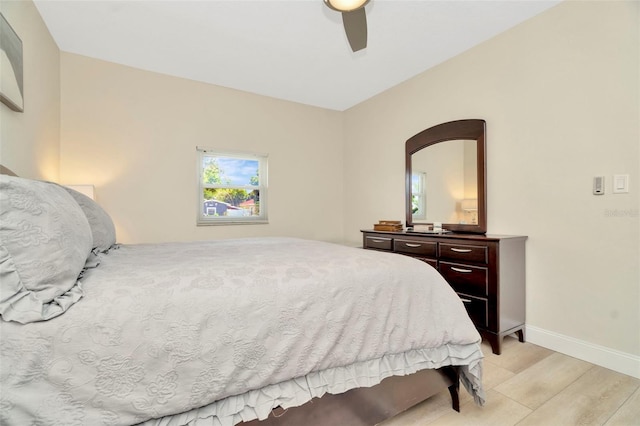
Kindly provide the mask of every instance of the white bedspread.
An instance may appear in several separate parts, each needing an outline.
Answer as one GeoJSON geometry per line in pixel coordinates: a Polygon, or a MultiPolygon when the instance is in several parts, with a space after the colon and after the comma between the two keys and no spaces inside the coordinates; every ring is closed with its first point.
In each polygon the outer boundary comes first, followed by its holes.
{"type": "Polygon", "coordinates": [[[291,238],[264,238],[153,245],[124,245],[103,256],[99,268],[87,270],[81,281],[85,297],[57,319],[24,325],[0,321],[1,352],[0,375],[0,424],[77,425],[132,424],[147,421],[151,424],[191,424],[231,425],[243,419],[264,418],[274,406],[294,406],[327,392],[338,393],[357,386],[370,386],[389,376],[449,365],[462,365],[463,382],[480,403],[482,399],[480,338],[456,294],[432,267],[409,257],[291,238]]]}

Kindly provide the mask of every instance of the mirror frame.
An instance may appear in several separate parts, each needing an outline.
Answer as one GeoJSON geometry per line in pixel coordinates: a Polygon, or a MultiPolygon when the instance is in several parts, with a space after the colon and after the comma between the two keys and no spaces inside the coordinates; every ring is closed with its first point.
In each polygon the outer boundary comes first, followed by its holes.
{"type": "MultiPolygon", "coordinates": [[[[442,227],[446,230],[460,233],[485,234],[487,229],[486,188],[486,121],[478,119],[467,119],[443,123],[424,130],[408,139],[405,145],[405,155],[406,173],[405,177],[406,217],[406,224],[407,228],[414,227],[411,204],[411,156],[419,150],[438,143],[456,139],[475,140],[477,144],[477,178],[478,224],[470,224],[443,223],[442,227]]],[[[432,225],[432,223],[424,222],[424,224],[432,225]]]]}

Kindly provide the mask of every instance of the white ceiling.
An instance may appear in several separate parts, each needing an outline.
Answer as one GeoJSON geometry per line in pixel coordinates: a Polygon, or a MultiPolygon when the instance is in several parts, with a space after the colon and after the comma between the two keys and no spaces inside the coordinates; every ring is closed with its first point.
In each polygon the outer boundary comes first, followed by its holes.
{"type": "Polygon", "coordinates": [[[325,6],[322,0],[171,0],[35,0],[36,5],[52,35],[61,50],[143,69],[320,107],[341,111],[349,108],[440,63],[558,4],[561,0],[478,0],[472,1],[446,0],[373,0],[366,6],[369,34],[367,48],[356,53],[351,52],[342,27],[341,15],[325,6]]]}

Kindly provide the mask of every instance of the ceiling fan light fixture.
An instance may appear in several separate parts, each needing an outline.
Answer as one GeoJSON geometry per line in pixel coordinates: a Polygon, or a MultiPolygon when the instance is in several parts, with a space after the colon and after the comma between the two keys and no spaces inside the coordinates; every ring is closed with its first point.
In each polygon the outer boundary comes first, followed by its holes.
{"type": "Polygon", "coordinates": [[[360,9],[364,7],[370,0],[324,0],[325,4],[330,8],[337,11],[342,12],[348,12],[360,9]]]}

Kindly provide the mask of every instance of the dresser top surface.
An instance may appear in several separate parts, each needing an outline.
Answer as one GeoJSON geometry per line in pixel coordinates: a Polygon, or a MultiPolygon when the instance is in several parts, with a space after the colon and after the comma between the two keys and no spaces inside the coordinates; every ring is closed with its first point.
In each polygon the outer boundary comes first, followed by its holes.
{"type": "Polygon", "coordinates": [[[475,234],[455,233],[451,232],[445,233],[429,233],[413,231],[381,231],[369,229],[364,229],[360,231],[366,233],[371,233],[383,235],[406,237],[433,238],[457,240],[480,241],[495,241],[509,239],[527,239],[527,236],[515,235],[482,234],[475,234]]]}

